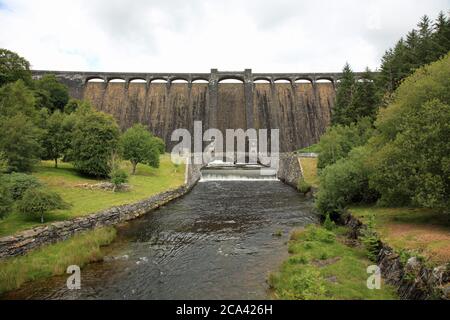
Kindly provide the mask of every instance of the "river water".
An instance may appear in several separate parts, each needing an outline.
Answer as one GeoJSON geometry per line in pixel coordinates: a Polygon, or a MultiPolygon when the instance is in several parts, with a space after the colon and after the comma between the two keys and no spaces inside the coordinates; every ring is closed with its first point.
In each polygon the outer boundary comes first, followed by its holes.
{"type": "Polygon", "coordinates": [[[293,189],[277,180],[267,181],[202,181],[186,196],[118,229],[118,240],[111,247],[104,261],[86,266],[81,272],[81,290],[71,291],[66,288],[66,276],[28,283],[18,290],[2,297],[8,299],[214,299],[266,299],[270,297],[266,280],[269,273],[277,270],[288,254],[286,242],[292,229],[305,226],[316,221],[316,217],[312,212],[312,203],[306,200],[293,189]]]}

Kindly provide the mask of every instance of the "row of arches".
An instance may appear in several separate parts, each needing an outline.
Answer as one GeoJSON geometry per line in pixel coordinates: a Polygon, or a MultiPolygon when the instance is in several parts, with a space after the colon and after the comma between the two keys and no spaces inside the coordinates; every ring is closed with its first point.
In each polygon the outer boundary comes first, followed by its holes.
{"type": "MultiPolygon", "coordinates": [[[[127,83],[126,79],[117,78],[113,78],[106,80],[103,78],[98,78],[94,77],[86,80],[87,83],[127,83]]],[[[221,83],[239,83],[243,84],[245,81],[238,79],[223,79],[218,82],[221,83]]],[[[303,79],[298,79],[293,83],[302,84],[313,84],[313,80],[303,79]]],[[[273,83],[267,79],[258,79],[253,81],[253,83],[258,84],[268,84],[273,83]]],[[[272,82],[277,84],[280,83],[291,84],[293,81],[286,79],[277,79],[272,82]]],[[[133,79],[128,81],[128,83],[141,83],[145,84],[149,82],[144,79],[133,79]]],[[[173,84],[179,83],[182,84],[188,84],[189,81],[182,79],[176,79],[169,82],[173,84]]],[[[168,79],[153,79],[148,83],[169,83],[168,79]]],[[[319,79],[314,81],[314,83],[333,83],[332,79],[319,79]]],[[[209,82],[208,80],[200,79],[196,79],[191,82],[195,84],[199,83],[208,84],[209,82]]],[[[340,80],[336,81],[340,83],[340,80]]]]}

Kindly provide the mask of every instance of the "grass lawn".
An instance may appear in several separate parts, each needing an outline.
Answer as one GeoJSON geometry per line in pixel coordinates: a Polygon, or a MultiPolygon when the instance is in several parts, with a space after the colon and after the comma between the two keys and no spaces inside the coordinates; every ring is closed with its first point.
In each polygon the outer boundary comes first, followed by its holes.
{"type": "Polygon", "coordinates": [[[300,158],[300,160],[303,170],[304,174],[304,178],[306,182],[315,188],[319,188],[319,179],[317,167],[318,159],[316,158],[300,158]]]}
{"type": "Polygon", "coordinates": [[[406,250],[424,257],[433,265],[447,263],[450,261],[450,215],[442,213],[436,210],[412,208],[390,208],[368,207],[351,207],[350,211],[354,216],[359,218],[364,222],[373,214],[375,217],[376,229],[382,240],[387,243],[399,252],[406,250]]]}
{"type": "Polygon", "coordinates": [[[292,255],[282,266],[279,272],[270,275],[269,282],[277,299],[298,300],[390,300],[398,298],[393,287],[383,283],[380,290],[371,290],[367,288],[367,281],[370,276],[367,272],[367,267],[374,264],[367,259],[366,250],[362,247],[350,247],[344,244],[346,228],[340,227],[331,232],[322,227],[310,226],[305,229],[294,232],[289,243],[289,251],[292,255]]]}
{"type": "Polygon", "coordinates": [[[114,239],[116,235],[116,230],[112,227],[108,227],[76,235],[68,240],[44,247],[21,257],[11,258],[4,261],[0,262],[0,294],[9,291],[19,288],[23,283],[53,276],[65,274],[68,266],[75,265],[82,267],[89,263],[97,261],[103,257],[101,247],[110,244],[114,239]]]}
{"type": "MultiPolygon", "coordinates": [[[[71,164],[65,163],[61,163],[58,169],[54,168],[54,163],[51,161],[44,161],[38,166],[33,174],[50,189],[60,194],[64,200],[72,205],[69,209],[56,211],[51,216],[47,218],[46,222],[51,222],[64,220],[93,213],[100,210],[119,205],[127,204],[139,201],[157,193],[180,186],[184,183],[185,175],[184,173],[185,169],[184,165],[176,166],[171,162],[170,155],[166,154],[161,157],[161,161],[160,168],[156,169],[145,165],[138,165],[136,175],[130,176],[129,183],[133,189],[127,192],[121,192],[115,193],[111,191],[95,190],[88,190],[76,186],[84,183],[95,184],[102,181],[87,178],[79,175],[73,168],[71,164]]],[[[10,235],[19,231],[35,227],[40,225],[39,223],[13,212],[4,219],[0,221],[0,237],[10,235]]],[[[123,162],[123,168],[131,173],[131,164],[128,162],[123,162]]]]}

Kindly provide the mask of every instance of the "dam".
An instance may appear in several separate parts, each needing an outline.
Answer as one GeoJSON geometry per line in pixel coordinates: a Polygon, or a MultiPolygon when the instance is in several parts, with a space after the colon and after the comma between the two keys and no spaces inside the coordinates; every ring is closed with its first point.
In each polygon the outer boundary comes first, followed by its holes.
{"type": "Polygon", "coordinates": [[[63,83],[68,86],[71,97],[77,99],[84,99],[90,102],[96,109],[113,115],[122,129],[126,129],[137,123],[145,125],[151,132],[165,141],[169,149],[175,145],[171,140],[171,135],[174,130],[181,128],[193,131],[194,121],[202,121],[204,129],[217,128],[223,132],[227,129],[280,129],[280,152],[293,151],[316,143],[329,125],[335,99],[335,88],[342,75],[338,73],[254,73],[249,69],[242,72],[229,72],[212,69],[210,73],[119,73],[95,72],[33,71],[33,76],[36,80],[46,74],[53,74],[63,83]],[[227,80],[233,80],[238,83],[228,83],[227,80]]]}

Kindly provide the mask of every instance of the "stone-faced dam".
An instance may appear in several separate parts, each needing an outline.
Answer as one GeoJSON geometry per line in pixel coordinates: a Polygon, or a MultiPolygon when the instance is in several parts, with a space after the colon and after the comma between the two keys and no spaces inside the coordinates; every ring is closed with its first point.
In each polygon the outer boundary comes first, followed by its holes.
{"type": "Polygon", "coordinates": [[[223,132],[227,129],[280,129],[280,151],[292,151],[316,143],[329,125],[335,98],[335,87],[341,76],[341,73],[304,73],[269,74],[253,73],[248,69],[243,72],[224,72],[214,69],[209,73],[120,73],[45,71],[33,71],[33,78],[39,78],[46,74],[54,74],[58,79],[69,87],[71,97],[89,101],[96,109],[113,115],[123,130],[138,122],[144,124],[156,135],[164,139],[169,147],[175,145],[171,140],[171,134],[175,129],[184,128],[193,131],[194,121],[202,121],[204,129],[217,128],[223,132]],[[241,83],[223,83],[230,79],[236,80],[241,83]]]}

